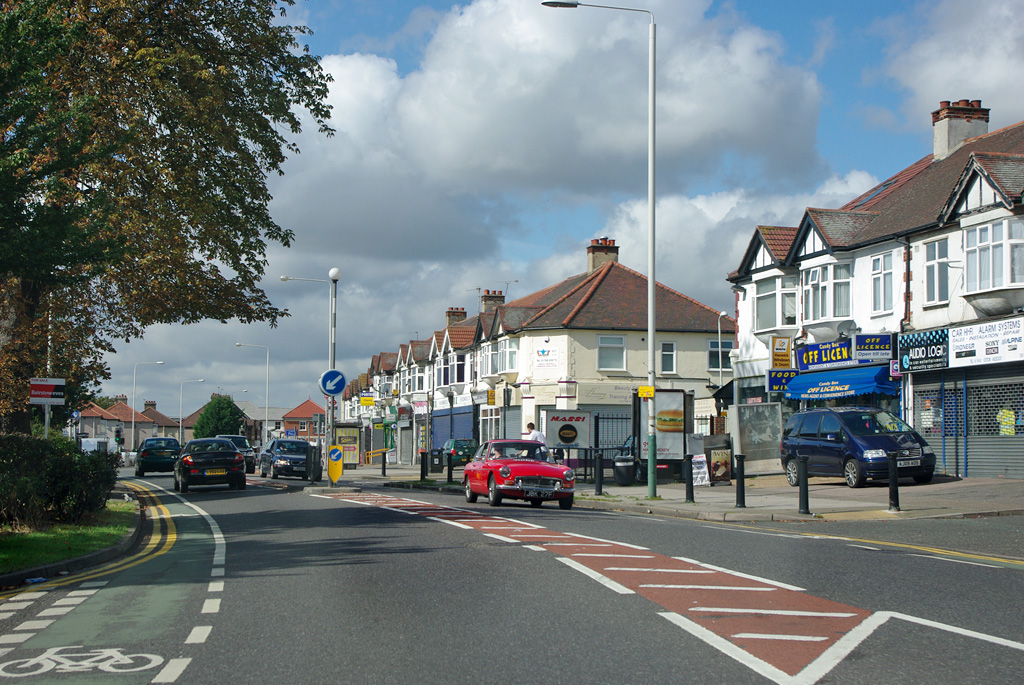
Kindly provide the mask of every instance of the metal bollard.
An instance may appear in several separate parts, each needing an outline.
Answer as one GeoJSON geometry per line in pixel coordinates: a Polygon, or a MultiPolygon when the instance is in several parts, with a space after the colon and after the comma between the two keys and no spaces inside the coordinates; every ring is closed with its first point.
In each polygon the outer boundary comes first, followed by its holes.
{"type": "Polygon", "coordinates": [[[887,456],[888,460],[889,484],[889,511],[893,513],[900,511],[899,495],[898,488],[898,470],[897,457],[894,452],[889,452],[887,456]]]}
{"type": "Polygon", "coordinates": [[[603,455],[599,456],[595,450],[595,495],[599,496],[603,494],[603,455]]]}
{"type": "Polygon", "coordinates": [[[693,478],[693,467],[692,462],[693,458],[693,454],[684,454],[683,472],[685,487],[685,503],[694,503],[693,478]]]}
{"type": "Polygon", "coordinates": [[[428,478],[428,452],[425,450],[419,450],[420,460],[420,480],[425,482],[428,478]]]}
{"type": "Polygon", "coordinates": [[[741,453],[736,453],[734,457],[736,464],[735,469],[735,473],[737,481],[736,490],[736,508],[745,508],[745,491],[744,468],[744,463],[745,455],[741,453]]]}
{"type": "Polygon", "coordinates": [[[453,484],[453,456],[450,452],[447,456],[447,484],[453,484]]]}
{"type": "Polygon", "coordinates": [[[387,476],[387,469],[386,471],[387,463],[387,456],[386,450],[381,453],[381,475],[385,477],[387,476]]]}
{"type": "Polygon", "coordinates": [[[799,509],[798,513],[808,515],[810,515],[808,499],[808,480],[807,469],[808,455],[798,455],[798,466],[799,496],[799,509]]]}

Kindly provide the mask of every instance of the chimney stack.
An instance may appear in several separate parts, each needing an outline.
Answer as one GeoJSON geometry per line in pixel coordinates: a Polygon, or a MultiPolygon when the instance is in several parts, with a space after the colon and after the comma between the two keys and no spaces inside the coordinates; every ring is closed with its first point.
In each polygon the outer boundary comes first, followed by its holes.
{"type": "Polygon", "coordinates": [[[127,395],[121,394],[120,395],[116,395],[114,398],[115,402],[119,402],[122,403],[127,404],[127,395]]]}
{"type": "Polygon", "coordinates": [[[465,320],[467,316],[464,308],[460,307],[450,307],[446,313],[446,327],[454,325],[465,320]]]}
{"type": "Polygon", "coordinates": [[[946,158],[964,144],[968,139],[987,134],[990,110],[981,107],[981,101],[963,99],[956,102],[940,101],[939,109],[932,112],[933,132],[933,156],[936,161],[946,158]]]}
{"type": "Polygon", "coordinates": [[[587,249],[587,273],[593,272],[608,262],[618,262],[618,255],[619,249],[615,244],[615,240],[605,237],[592,239],[587,249]]]}
{"type": "Polygon", "coordinates": [[[156,410],[156,401],[151,401],[148,400],[144,401],[144,411],[147,410],[151,409],[156,410]]]}
{"type": "Polygon", "coordinates": [[[484,290],[481,299],[481,313],[485,313],[505,303],[505,297],[502,291],[498,291],[484,290]]]}

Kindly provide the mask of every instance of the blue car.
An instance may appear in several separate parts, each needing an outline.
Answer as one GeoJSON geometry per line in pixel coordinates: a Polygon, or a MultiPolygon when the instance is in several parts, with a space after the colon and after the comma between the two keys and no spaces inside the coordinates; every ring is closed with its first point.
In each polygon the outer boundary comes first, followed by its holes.
{"type": "Polygon", "coordinates": [[[307,478],[307,458],[312,446],[304,440],[292,439],[273,439],[259,458],[259,466],[260,476],[265,478],[268,474],[274,479],[284,476],[307,478]]]}
{"type": "Polygon", "coordinates": [[[785,425],[780,446],[782,466],[791,485],[798,485],[797,458],[807,456],[807,476],[842,476],[851,488],[863,487],[867,479],[889,479],[889,454],[896,456],[898,477],[912,477],[918,484],[932,481],[935,465],[935,452],[914,429],[893,414],[876,407],[837,407],[806,410],[793,414],[785,425]]]}

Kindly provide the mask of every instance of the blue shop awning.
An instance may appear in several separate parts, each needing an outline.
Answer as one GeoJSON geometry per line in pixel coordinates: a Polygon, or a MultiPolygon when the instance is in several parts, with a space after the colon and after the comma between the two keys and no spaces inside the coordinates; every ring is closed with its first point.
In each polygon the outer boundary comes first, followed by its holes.
{"type": "Polygon", "coordinates": [[[807,400],[842,398],[865,394],[876,393],[894,395],[899,393],[899,383],[890,379],[888,366],[856,366],[817,372],[800,374],[788,382],[785,397],[807,400]]]}

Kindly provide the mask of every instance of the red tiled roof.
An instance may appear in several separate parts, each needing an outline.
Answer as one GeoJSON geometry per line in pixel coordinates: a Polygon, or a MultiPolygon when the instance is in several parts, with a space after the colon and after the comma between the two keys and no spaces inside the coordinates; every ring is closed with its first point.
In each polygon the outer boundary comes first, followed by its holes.
{"type": "Polygon", "coordinates": [[[136,424],[140,423],[150,423],[153,421],[147,416],[133,410],[126,404],[122,402],[117,402],[108,409],[107,411],[114,416],[116,420],[128,423],[132,423],[134,414],[134,421],[136,424]]]}
{"type": "Polygon", "coordinates": [[[768,226],[758,226],[756,230],[760,233],[762,240],[772,256],[778,262],[783,262],[788,254],[790,250],[798,232],[798,227],[768,226]]]}
{"type": "Polygon", "coordinates": [[[307,420],[311,419],[314,413],[325,413],[325,409],[320,405],[310,399],[308,399],[282,416],[284,419],[303,420],[307,420]]]}
{"type": "Polygon", "coordinates": [[[81,412],[84,418],[98,418],[110,421],[120,421],[120,419],[106,409],[103,408],[91,401],[81,412]]]}

